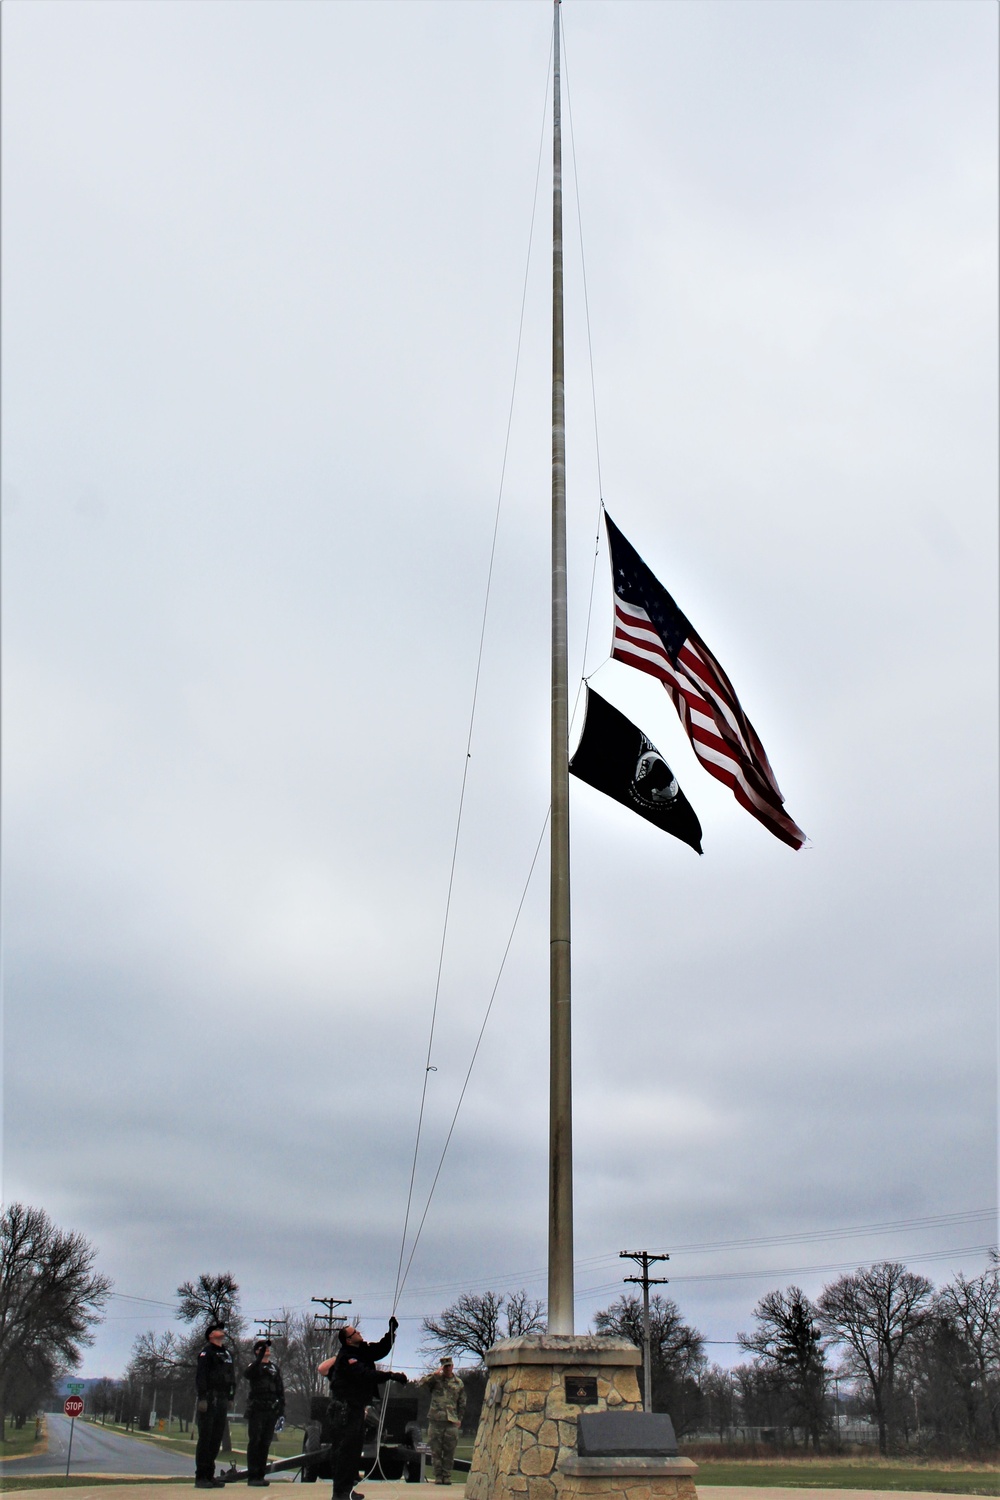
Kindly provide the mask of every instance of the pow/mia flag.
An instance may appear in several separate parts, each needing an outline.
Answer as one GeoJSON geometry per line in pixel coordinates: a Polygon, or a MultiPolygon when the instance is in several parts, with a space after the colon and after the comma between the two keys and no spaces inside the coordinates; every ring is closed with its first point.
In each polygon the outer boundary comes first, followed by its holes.
{"type": "Polygon", "coordinates": [[[681,790],[670,768],[651,741],[621,713],[595,692],[588,689],[584,733],[568,768],[574,775],[689,845],[700,854],[702,830],[696,814],[681,790]]]}

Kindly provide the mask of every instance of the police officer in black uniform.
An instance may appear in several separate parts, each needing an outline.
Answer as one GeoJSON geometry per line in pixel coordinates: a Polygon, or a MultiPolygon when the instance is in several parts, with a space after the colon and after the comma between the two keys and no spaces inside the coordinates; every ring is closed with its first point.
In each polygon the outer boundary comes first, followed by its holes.
{"type": "Polygon", "coordinates": [[[231,1402],[235,1393],[235,1376],[232,1355],[224,1346],[225,1325],[213,1321],[206,1327],[206,1342],[198,1357],[196,1371],[198,1440],[196,1450],[196,1470],[195,1487],[204,1488],[224,1487],[224,1481],[215,1477],[215,1463],[222,1441],[231,1402]]]}
{"type": "Polygon", "coordinates": [[[269,1448],[277,1420],[284,1415],[285,1397],[280,1369],[271,1359],[271,1342],[260,1338],[253,1346],[254,1359],[244,1372],[249,1385],[249,1396],[247,1406],[248,1434],[247,1459],[248,1485],[261,1487],[270,1484],[265,1475],[269,1448]]]}
{"type": "Polygon", "coordinates": [[[333,1486],[333,1500],[365,1500],[353,1487],[359,1476],[364,1438],[365,1408],[377,1398],[379,1384],[389,1380],[407,1384],[406,1373],[379,1371],[375,1363],[392,1349],[399,1322],[391,1316],[387,1333],[378,1343],[368,1344],[355,1326],[348,1325],[339,1331],[340,1350],[335,1359],[324,1360],[317,1369],[330,1380],[331,1395],[333,1486]]]}

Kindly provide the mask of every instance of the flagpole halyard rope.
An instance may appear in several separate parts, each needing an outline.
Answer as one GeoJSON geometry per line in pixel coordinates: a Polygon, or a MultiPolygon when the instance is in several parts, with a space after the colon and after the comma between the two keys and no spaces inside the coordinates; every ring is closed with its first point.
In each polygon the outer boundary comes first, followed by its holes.
{"type": "MultiPolygon", "coordinates": [[[[431,1064],[462,820],[476,714],[504,484],[509,453],[515,396],[520,365],[529,272],[534,233],[549,94],[550,50],[531,215],[511,392],[495,514],[472,698],[472,702],[446,899],[413,1155],[397,1267],[392,1309],[395,1314],[405,1274],[402,1269],[410,1220],[430,1074],[435,1070],[431,1064]]],[[[416,1246],[415,1239],[407,1266],[408,1271],[416,1246]]],[[[430,1201],[429,1197],[421,1223],[422,1227],[430,1201]]]]}
{"type": "MultiPolygon", "coordinates": [[[[477,704],[503,494],[523,336],[528,277],[533,240],[544,139],[552,55],[550,48],[540,139],[512,385],[491,548],[467,742],[456,825],[417,1126],[393,1299],[394,1313],[412,1263],[463,1102],[524,903],[551,811],[547,813],[481,1028],[415,1236],[404,1269],[403,1264],[410,1221],[430,1073],[440,991],[477,704]]],[[[566,89],[583,283],[599,498],[598,513],[581,671],[571,719],[575,715],[586,678],[586,663],[592,619],[603,499],[598,415],[581,206],[570,93],[567,76],[566,89]]]]}
{"type": "Polygon", "coordinates": [[[410,1255],[396,1294],[398,1299],[409,1272],[451,1140],[483,1039],[488,1021],[512,944],[547,828],[551,809],[546,814],[510,932],[472,1054],[428,1196],[415,1236],[410,1255]]]}
{"type": "MultiPolygon", "coordinates": [[[[397,1271],[397,1280],[393,1298],[393,1311],[394,1315],[413,1261],[457,1122],[458,1117],[480,1049],[488,1022],[524,905],[531,880],[543,842],[551,811],[549,808],[546,813],[508,938],[491,992],[450,1125],[430,1187],[424,1209],[415,1233],[408,1260],[402,1274],[397,1271]]],[[[380,1451],[388,1398],[388,1385],[383,1395],[376,1440],[376,1458],[364,1478],[370,1478],[380,1466],[380,1451]]],[[[389,1364],[392,1368],[394,1351],[390,1351],[389,1364]]],[[[411,1177],[411,1199],[413,1182],[411,1177]]]]}

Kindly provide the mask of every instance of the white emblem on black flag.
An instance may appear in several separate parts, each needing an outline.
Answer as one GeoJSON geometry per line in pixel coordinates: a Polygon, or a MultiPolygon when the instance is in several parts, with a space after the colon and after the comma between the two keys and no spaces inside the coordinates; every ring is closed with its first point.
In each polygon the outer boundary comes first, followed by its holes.
{"type": "Polygon", "coordinates": [[[569,766],[571,773],[692,847],[700,854],[702,830],[696,814],[681,790],[670,768],[656,747],[629,719],[595,692],[588,688],[585,723],[582,738],[569,766]]]}

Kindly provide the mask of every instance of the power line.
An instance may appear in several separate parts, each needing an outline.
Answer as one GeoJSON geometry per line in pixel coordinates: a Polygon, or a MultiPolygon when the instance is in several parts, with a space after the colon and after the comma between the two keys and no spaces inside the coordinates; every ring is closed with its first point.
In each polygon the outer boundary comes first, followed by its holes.
{"type": "Polygon", "coordinates": [[[178,1302],[167,1302],[162,1300],[128,1294],[116,1291],[112,1291],[110,1295],[112,1299],[131,1301],[170,1309],[176,1313],[178,1302]]]}
{"type": "MultiPolygon", "coordinates": [[[[672,1247],[671,1258],[693,1253],[706,1254],[740,1249],[763,1248],[846,1239],[861,1235],[923,1229],[966,1226],[996,1217],[996,1208],[986,1208],[830,1229],[711,1242],[692,1242],[672,1247]]],[[[545,1267],[527,1269],[411,1288],[410,1296],[421,1296],[480,1288],[487,1284],[503,1286],[516,1282],[530,1282],[545,1276],[545,1267]]],[[[672,1281],[708,1280],[723,1277],[805,1274],[811,1271],[851,1269],[855,1262],[807,1267],[791,1267],[744,1273],[706,1273],[702,1275],[673,1275],[672,1281]]],[[[990,1243],[893,1257],[903,1261],[934,1261],[959,1255],[987,1253],[994,1245],[990,1243]]],[[[112,1290],[111,1300],[122,1300],[176,1311],[178,1303],[112,1290]]],[[[593,1271],[614,1261],[614,1253],[576,1259],[575,1268],[580,1272],[593,1271]]],[[[382,1291],[372,1291],[363,1294],[374,1301],[386,1299],[389,1294],[382,1291]]],[[[592,1292],[607,1290],[617,1285],[617,1281],[587,1289],[592,1292]]],[[[350,1299],[331,1299],[338,1304],[350,1305],[350,1299]]],[[[328,1299],[311,1299],[322,1303],[328,1299]]]]}
{"type": "Polygon", "coordinates": [[[866,1233],[880,1233],[921,1228],[967,1225],[985,1219],[994,1219],[996,1209],[983,1209],[879,1223],[829,1230],[816,1230],[790,1234],[754,1237],[722,1242],[692,1243],[676,1247],[673,1253],[704,1253],[730,1249],[760,1247],[813,1242],[831,1239],[847,1238],[866,1233]]]}
{"type": "MultiPolygon", "coordinates": [[[[975,1222],[994,1219],[996,1209],[980,1209],[960,1212],[830,1229],[711,1242],[694,1242],[672,1247],[672,1257],[696,1253],[716,1253],[731,1250],[815,1243],[827,1240],[846,1239],[864,1234],[885,1233],[915,1229],[970,1225],[975,1222]]],[[[411,1296],[475,1289],[485,1284],[500,1285],[536,1280],[545,1276],[545,1268],[534,1267],[529,1269],[495,1274],[445,1283],[433,1284],[412,1288],[411,1296]]],[[[579,1271],[594,1270],[613,1263],[614,1255],[604,1254],[575,1260],[575,1268],[579,1271]]],[[[989,1249],[988,1245],[935,1252],[922,1253],[919,1259],[944,1258],[952,1254],[977,1253],[989,1249]]],[[[917,1255],[895,1257],[901,1259],[918,1259],[917,1255]]],[[[770,1274],[788,1274],[782,1270],[770,1274]]],[[[676,1276],[673,1280],[690,1279],[676,1276]]],[[[384,1295],[379,1292],[371,1295],[378,1297],[384,1295]]]]}
{"type": "MultiPolygon", "coordinates": [[[[735,1281],[855,1270],[859,1263],[857,1258],[847,1262],[755,1270],[757,1269],[674,1276],[671,1280],[675,1283],[735,1281]]],[[[917,1264],[947,1260],[962,1255],[985,1254],[995,1247],[991,1243],[932,1252],[896,1255],[891,1258],[906,1263],[917,1264]]],[[[583,1294],[599,1294],[612,1290],[618,1283],[612,1282],[580,1289],[583,1294]]]]}

